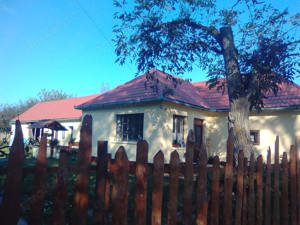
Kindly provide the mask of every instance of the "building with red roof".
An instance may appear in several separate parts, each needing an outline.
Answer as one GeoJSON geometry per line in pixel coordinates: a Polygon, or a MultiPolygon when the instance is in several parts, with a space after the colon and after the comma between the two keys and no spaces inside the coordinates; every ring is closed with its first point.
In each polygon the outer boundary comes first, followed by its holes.
{"type": "MultiPolygon", "coordinates": [[[[167,161],[171,152],[176,149],[183,158],[185,147],[185,142],[189,130],[194,128],[197,144],[205,142],[210,155],[218,154],[222,156],[225,152],[227,135],[227,120],[229,109],[229,102],[227,94],[207,87],[205,82],[190,83],[176,77],[166,74],[156,69],[147,74],[139,76],[128,82],[98,96],[76,107],[83,110],[84,114],[90,114],[93,118],[93,153],[96,154],[97,141],[102,140],[108,141],[109,152],[113,153],[122,145],[127,150],[128,158],[135,161],[136,144],[137,140],[142,139],[147,140],[149,144],[149,159],[151,160],[158,150],[164,151],[167,161]]],[[[257,150],[265,154],[268,148],[273,146],[276,135],[282,136],[283,140],[280,146],[282,151],[287,150],[293,142],[296,135],[300,136],[300,87],[295,84],[284,84],[276,96],[269,94],[264,101],[265,106],[261,113],[253,112],[250,117],[251,127],[251,138],[257,150]]]]}
{"type": "Polygon", "coordinates": [[[31,128],[34,127],[39,127],[33,124],[45,124],[49,121],[55,121],[60,123],[67,130],[58,132],[54,132],[55,138],[59,140],[59,145],[67,145],[71,138],[75,142],[79,142],[79,133],[82,114],[82,110],[75,109],[75,106],[81,104],[94,98],[99,95],[89,95],[91,96],[77,97],[71,98],[44,102],[40,102],[36,104],[18,116],[18,117],[11,121],[12,127],[12,131],[14,131],[14,123],[16,119],[19,119],[22,125],[23,135],[25,139],[34,138],[40,137],[43,132],[51,132],[48,128],[43,130],[40,128],[31,128]]]}

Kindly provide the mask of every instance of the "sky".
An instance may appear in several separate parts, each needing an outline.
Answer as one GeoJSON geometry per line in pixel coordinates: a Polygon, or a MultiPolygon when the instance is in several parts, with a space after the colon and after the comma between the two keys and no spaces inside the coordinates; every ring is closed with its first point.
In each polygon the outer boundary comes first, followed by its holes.
{"type": "MultiPolygon", "coordinates": [[[[135,65],[129,64],[122,66],[115,63],[116,56],[114,52],[113,35],[112,30],[114,22],[113,17],[114,7],[111,0],[0,0],[0,71],[1,85],[0,104],[12,104],[24,101],[30,97],[35,97],[41,89],[58,89],[76,96],[83,96],[98,93],[104,88],[113,88],[134,78],[137,70],[135,65]]],[[[289,7],[291,13],[300,12],[300,3],[296,0],[273,1],[280,7],[289,7]]],[[[206,73],[196,68],[192,73],[184,74],[183,77],[198,81],[206,80],[206,73]]],[[[296,83],[300,84],[300,78],[296,78],[296,83]]]]}

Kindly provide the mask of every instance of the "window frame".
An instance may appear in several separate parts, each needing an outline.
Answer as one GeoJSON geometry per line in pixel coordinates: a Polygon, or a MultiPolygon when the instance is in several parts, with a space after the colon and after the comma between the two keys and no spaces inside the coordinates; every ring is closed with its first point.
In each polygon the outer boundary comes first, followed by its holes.
{"type": "Polygon", "coordinates": [[[260,130],[250,130],[250,139],[253,145],[260,145],[260,130]],[[252,142],[252,139],[251,137],[253,136],[254,138],[252,142]]]}
{"type": "Polygon", "coordinates": [[[136,142],[140,140],[143,140],[144,134],[144,113],[131,113],[129,114],[117,114],[116,117],[116,139],[117,141],[128,142],[136,142]]]}
{"type": "Polygon", "coordinates": [[[186,116],[185,116],[174,114],[173,116],[173,120],[172,137],[172,147],[185,147],[185,132],[186,116]],[[181,120],[182,122],[182,141],[178,140],[178,134],[181,134],[177,131],[180,130],[181,130],[180,127],[181,121],[179,124],[179,127],[174,127],[177,126],[178,126],[178,122],[176,125],[175,122],[176,118],[181,120]]]}

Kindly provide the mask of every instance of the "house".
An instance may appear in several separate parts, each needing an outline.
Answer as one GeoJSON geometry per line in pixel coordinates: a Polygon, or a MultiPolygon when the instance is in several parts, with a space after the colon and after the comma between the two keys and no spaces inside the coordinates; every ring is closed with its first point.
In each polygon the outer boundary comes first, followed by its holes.
{"type": "MultiPolygon", "coordinates": [[[[195,129],[195,139],[198,144],[205,142],[209,155],[219,154],[222,158],[225,154],[227,133],[227,118],[229,110],[229,103],[227,95],[219,92],[214,89],[209,90],[205,82],[191,83],[179,79],[175,79],[156,69],[150,72],[155,79],[146,79],[147,75],[141,75],[128,82],[98,96],[76,107],[82,110],[84,114],[90,114],[93,118],[93,154],[96,155],[97,141],[102,140],[108,141],[108,149],[113,155],[119,146],[125,146],[129,160],[135,160],[136,146],[137,140],[142,139],[147,140],[149,144],[149,160],[151,160],[158,150],[163,150],[167,162],[171,152],[176,149],[182,158],[184,157],[185,143],[189,129],[195,129]]],[[[280,151],[286,151],[294,141],[295,136],[300,136],[300,87],[294,83],[293,85],[283,85],[277,96],[270,96],[264,101],[265,107],[261,113],[253,112],[250,117],[251,127],[251,138],[257,151],[265,155],[269,146],[273,148],[276,135],[280,135],[280,151]]]]}
{"type": "Polygon", "coordinates": [[[43,132],[41,127],[57,126],[61,125],[67,130],[63,131],[54,132],[54,137],[59,141],[59,145],[63,146],[67,145],[72,138],[74,142],[79,142],[79,135],[82,113],[82,111],[74,108],[74,106],[81,104],[92,99],[98,95],[90,95],[90,96],[70,98],[66,99],[43,102],[38,103],[30,108],[26,111],[18,116],[18,117],[11,121],[12,130],[14,134],[15,127],[14,123],[16,119],[19,119],[21,123],[24,139],[27,140],[30,138],[34,138],[35,139],[41,136],[42,132],[48,133],[52,134],[51,133],[50,129],[44,128],[43,132]]]}

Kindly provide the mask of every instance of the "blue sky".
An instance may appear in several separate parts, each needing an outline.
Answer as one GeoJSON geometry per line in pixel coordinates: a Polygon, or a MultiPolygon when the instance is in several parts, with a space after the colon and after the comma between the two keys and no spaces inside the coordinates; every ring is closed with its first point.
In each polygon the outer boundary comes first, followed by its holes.
{"type": "MultiPolygon", "coordinates": [[[[34,97],[42,88],[51,89],[59,89],[77,96],[89,95],[99,92],[104,85],[112,88],[133,78],[136,72],[135,66],[129,64],[121,66],[114,63],[115,59],[114,48],[112,41],[113,12],[114,8],[111,0],[0,0],[0,67],[1,87],[0,104],[9,104],[16,103],[20,100],[25,100],[29,97],[34,97]]],[[[290,6],[292,12],[300,12],[300,4],[295,0],[288,1],[276,1],[279,7],[290,6]]],[[[194,81],[205,80],[205,73],[197,69],[190,74],[185,74],[183,78],[190,78],[194,81]]],[[[300,85],[300,78],[295,81],[300,85]]]]}

